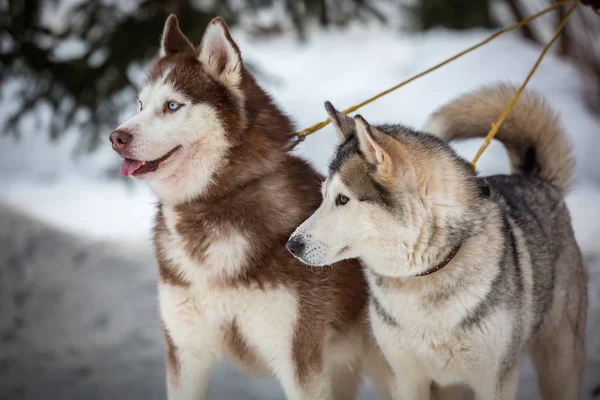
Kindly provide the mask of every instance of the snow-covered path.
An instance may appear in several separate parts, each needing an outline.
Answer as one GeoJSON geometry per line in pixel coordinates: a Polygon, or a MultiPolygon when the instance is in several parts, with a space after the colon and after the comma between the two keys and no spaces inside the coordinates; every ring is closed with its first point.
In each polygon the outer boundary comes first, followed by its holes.
{"type": "MultiPolygon", "coordinates": [[[[163,345],[156,313],[155,287],[156,269],[150,249],[145,246],[126,245],[78,238],[45,225],[0,203],[0,277],[0,400],[87,400],[114,399],[141,400],[164,399],[163,360],[163,345]]],[[[266,379],[247,376],[223,365],[215,373],[209,388],[209,399],[246,400],[284,399],[277,383],[266,379]]],[[[600,331],[600,308],[596,302],[589,311],[588,341],[591,349],[598,348],[598,337],[593,334],[600,331]]],[[[586,378],[586,392],[590,392],[592,385],[600,382],[600,354],[596,353],[589,356],[586,378]]],[[[523,374],[519,399],[536,399],[535,379],[528,368],[523,374]]],[[[597,288],[600,281],[600,259],[587,260],[593,264],[591,281],[597,288]]],[[[373,391],[366,387],[362,399],[375,399],[373,391]]]]}

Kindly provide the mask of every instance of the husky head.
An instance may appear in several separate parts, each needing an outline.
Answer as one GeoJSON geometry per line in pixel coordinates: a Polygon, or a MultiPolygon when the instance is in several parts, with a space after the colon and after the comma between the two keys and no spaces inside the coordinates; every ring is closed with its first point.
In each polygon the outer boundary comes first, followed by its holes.
{"type": "MultiPolygon", "coordinates": [[[[240,147],[245,140],[253,140],[252,135],[245,135],[249,117],[259,118],[256,113],[274,111],[268,96],[261,91],[243,64],[239,49],[232,39],[226,24],[221,18],[215,18],[208,26],[198,47],[193,46],[179,28],[177,18],[172,14],[166,21],[163,34],[160,55],[149,70],[146,83],[138,97],[139,111],[110,134],[113,149],[124,159],[121,168],[121,175],[147,180],[161,201],[168,203],[180,203],[205,194],[229,165],[235,148],[240,147]],[[253,106],[248,106],[253,95],[253,106]]],[[[282,130],[294,131],[285,125],[286,119],[282,130]]]]}
{"type": "Polygon", "coordinates": [[[346,258],[359,258],[379,275],[391,277],[408,277],[425,271],[439,260],[440,253],[459,244],[477,228],[477,218],[472,217],[473,208],[481,194],[480,184],[468,163],[457,156],[447,144],[432,136],[397,125],[370,126],[361,116],[351,118],[335,110],[330,103],[326,103],[326,108],[341,140],[329,168],[329,173],[322,190],[322,205],[292,235],[287,245],[289,251],[306,264],[318,266],[331,264],[346,258]]]}

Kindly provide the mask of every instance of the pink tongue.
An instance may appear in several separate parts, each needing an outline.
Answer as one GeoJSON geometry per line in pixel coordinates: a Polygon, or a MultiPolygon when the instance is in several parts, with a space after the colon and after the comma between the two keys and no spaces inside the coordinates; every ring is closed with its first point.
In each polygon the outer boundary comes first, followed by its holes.
{"type": "Polygon", "coordinates": [[[120,172],[122,176],[126,177],[130,176],[136,171],[140,168],[141,168],[144,163],[143,161],[127,159],[128,158],[124,159],[122,164],[120,168],[120,172]]]}

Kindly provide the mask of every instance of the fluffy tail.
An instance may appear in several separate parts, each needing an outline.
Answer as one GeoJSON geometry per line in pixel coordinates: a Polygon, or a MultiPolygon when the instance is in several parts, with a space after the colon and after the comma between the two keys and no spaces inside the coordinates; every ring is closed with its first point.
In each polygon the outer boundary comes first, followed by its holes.
{"type": "MultiPolygon", "coordinates": [[[[524,91],[503,123],[495,138],[502,142],[509,154],[511,161],[513,174],[537,175],[551,182],[559,188],[563,194],[568,190],[574,171],[574,164],[569,143],[557,116],[542,98],[531,92],[524,91]]],[[[463,139],[486,136],[491,127],[491,123],[497,120],[511,100],[517,88],[509,85],[500,85],[483,88],[457,98],[435,111],[423,130],[448,141],[455,139],[463,139]]]]}

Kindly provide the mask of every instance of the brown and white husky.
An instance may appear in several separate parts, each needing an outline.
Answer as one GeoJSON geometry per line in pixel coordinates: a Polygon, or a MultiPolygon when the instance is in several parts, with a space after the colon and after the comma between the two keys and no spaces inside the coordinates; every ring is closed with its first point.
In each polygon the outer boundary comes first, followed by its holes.
{"type": "Polygon", "coordinates": [[[145,87],[139,94],[139,112],[109,135],[113,148],[123,159],[121,174],[147,181],[159,199],[154,232],[154,243],[160,270],[159,295],[161,317],[167,346],[168,396],[171,400],[198,400],[206,397],[207,384],[214,365],[226,356],[247,370],[268,374],[278,379],[289,399],[355,399],[361,372],[368,366],[382,396],[388,397],[385,386],[387,366],[371,340],[366,318],[367,291],[362,272],[354,261],[345,261],[331,269],[309,269],[287,252],[285,244],[292,231],[319,206],[322,177],[304,161],[288,152],[294,137],[294,126],[256,82],[244,65],[239,50],[222,19],[216,18],[209,24],[199,47],[194,47],[180,30],[175,16],[170,16],[165,25],[160,55],[150,69],[145,87]]]}

